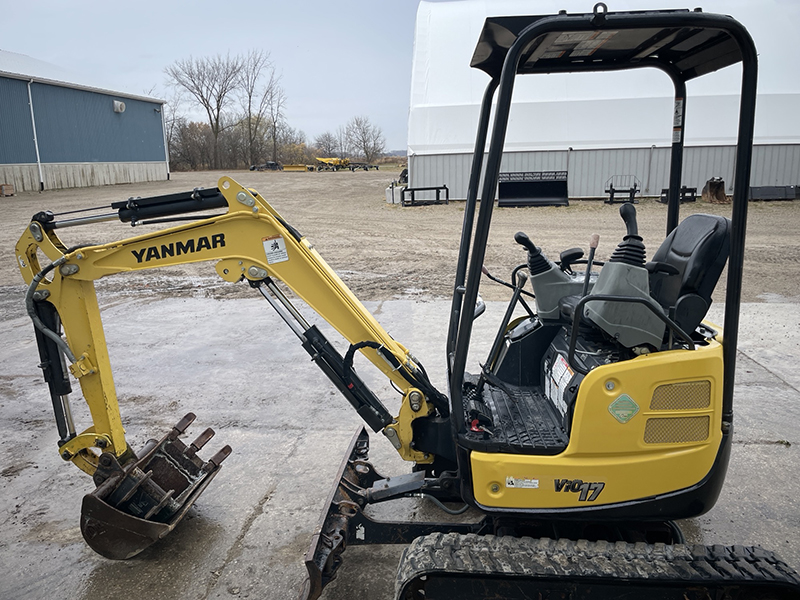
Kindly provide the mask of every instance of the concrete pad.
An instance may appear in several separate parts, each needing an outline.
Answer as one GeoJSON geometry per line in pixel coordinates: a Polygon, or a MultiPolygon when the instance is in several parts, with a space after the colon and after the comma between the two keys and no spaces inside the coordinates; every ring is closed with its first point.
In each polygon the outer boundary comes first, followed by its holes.
{"type": "MultiPolygon", "coordinates": [[[[57,596],[84,598],[168,597],[197,599],[243,597],[273,599],[294,597],[306,574],[302,561],[347,444],[361,420],[301,349],[295,337],[262,299],[171,298],[100,296],[124,425],[134,448],[165,431],[188,411],[199,415],[190,436],[211,425],[218,433],[202,454],[208,456],[227,442],[235,449],[218,476],[176,531],[132,560],[113,563],[93,553],[84,543],[78,528],[81,497],[94,488],[88,477],[58,458],[55,427],[47,391],[40,374],[32,327],[22,308],[21,298],[5,290],[0,300],[0,410],[0,565],[0,596],[14,598],[57,596]]],[[[794,568],[800,567],[800,538],[797,423],[800,418],[800,375],[797,369],[799,304],[749,304],[742,307],[741,351],[737,371],[735,442],[729,475],[719,503],[709,514],[680,523],[692,542],[759,544],[779,552],[794,568]]],[[[366,303],[382,324],[424,363],[436,386],[445,391],[444,349],[449,301],[396,301],[366,303]]],[[[324,599],[391,598],[400,547],[349,548],[337,580],[326,589],[324,599]]],[[[477,321],[474,337],[480,347],[469,359],[473,373],[484,359],[505,305],[490,301],[486,314],[477,321]]],[[[380,435],[373,435],[371,458],[381,472],[394,475],[410,469],[380,435]]],[[[394,412],[400,399],[382,375],[362,358],[355,362],[363,379],[394,412]]],[[[406,500],[379,508],[395,519],[437,514],[422,502],[406,500]]],[[[78,390],[71,399],[77,423],[88,426],[88,415],[78,390]]],[[[344,345],[327,324],[305,309],[304,314],[342,349],[344,345]]]]}

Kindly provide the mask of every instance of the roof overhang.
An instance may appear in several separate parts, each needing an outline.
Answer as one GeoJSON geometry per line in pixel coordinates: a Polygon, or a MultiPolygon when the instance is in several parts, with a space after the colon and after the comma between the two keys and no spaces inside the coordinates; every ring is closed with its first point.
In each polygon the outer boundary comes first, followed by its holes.
{"type": "Polygon", "coordinates": [[[8,78],[49,85],[103,94],[109,96],[117,97],[136,100],[157,104],[166,104],[165,100],[156,98],[122,92],[59,80],[45,78],[37,76],[0,70],[0,77],[8,78]]]}

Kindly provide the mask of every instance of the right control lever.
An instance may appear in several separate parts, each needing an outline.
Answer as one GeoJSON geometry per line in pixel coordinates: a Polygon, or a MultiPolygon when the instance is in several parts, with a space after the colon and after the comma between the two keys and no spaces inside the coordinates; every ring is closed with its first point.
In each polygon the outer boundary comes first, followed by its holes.
{"type": "Polygon", "coordinates": [[[620,206],[620,215],[626,226],[626,234],[615,250],[612,254],[609,261],[613,263],[617,262],[636,267],[644,267],[645,263],[645,248],[642,238],[638,233],[638,228],[636,216],[636,210],[633,204],[625,203],[620,206]]]}
{"type": "Polygon", "coordinates": [[[625,237],[632,236],[638,236],[638,227],[635,207],[629,203],[624,203],[620,208],[620,214],[626,226],[627,233],[625,237]]]}

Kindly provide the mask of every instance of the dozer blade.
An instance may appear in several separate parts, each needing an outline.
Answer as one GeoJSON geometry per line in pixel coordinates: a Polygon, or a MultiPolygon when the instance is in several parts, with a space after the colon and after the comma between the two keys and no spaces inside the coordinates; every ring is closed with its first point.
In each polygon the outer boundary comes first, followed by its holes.
{"type": "Polygon", "coordinates": [[[337,474],[336,480],[322,514],[319,525],[312,539],[311,545],[305,558],[305,563],[308,573],[299,596],[300,600],[316,600],[321,594],[324,587],[335,578],[337,569],[341,563],[341,555],[346,547],[350,520],[358,511],[358,505],[350,496],[362,487],[357,484],[348,490],[341,485],[342,480],[359,482],[360,474],[356,469],[356,461],[367,460],[369,449],[369,437],[364,427],[359,427],[352,439],[337,474]]]}
{"type": "MultiPolygon", "coordinates": [[[[300,592],[299,600],[315,600],[319,598],[325,586],[335,579],[343,560],[343,553],[349,545],[390,544],[408,544],[417,538],[441,531],[451,531],[463,534],[485,532],[490,520],[485,519],[475,522],[389,521],[379,520],[366,514],[363,509],[371,503],[389,499],[385,485],[390,481],[379,474],[368,460],[369,448],[369,435],[364,427],[359,427],[350,443],[321,516],[319,524],[305,558],[305,563],[308,575],[300,592]]],[[[413,491],[421,486],[421,473],[391,477],[395,490],[390,496],[399,498],[406,490],[413,491]]]]}
{"type": "Polygon", "coordinates": [[[131,558],[171,532],[217,473],[223,460],[232,452],[230,446],[226,446],[205,463],[195,455],[214,435],[213,430],[207,429],[188,447],[178,438],[195,419],[195,415],[189,412],[161,441],[149,440],[138,459],[121,466],[112,453],[102,453],[94,478],[97,489],[83,498],[81,518],[81,531],[88,545],[99,554],[109,559],[124,559],[131,558]]]}

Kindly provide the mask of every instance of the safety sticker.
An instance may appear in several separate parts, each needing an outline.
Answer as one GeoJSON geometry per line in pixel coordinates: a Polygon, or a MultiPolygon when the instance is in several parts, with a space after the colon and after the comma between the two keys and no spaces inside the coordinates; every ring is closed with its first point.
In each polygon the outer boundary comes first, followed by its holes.
{"type": "Polygon", "coordinates": [[[507,476],[506,479],[506,488],[516,488],[539,489],[539,479],[522,478],[518,478],[507,476]]]}
{"type": "Polygon", "coordinates": [[[281,235],[277,235],[269,237],[262,238],[268,264],[274,264],[287,261],[289,260],[285,242],[281,235]]]}
{"type": "Polygon", "coordinates": [[[679,143],[681,139],[682,130],[684,114],[684,98],[676,98],[674,103],[673,120],[673,128],[672,143],[679,143]]]}
{"type": "Polygon", "coordinates": [[[564,398],[568,385],[574,374],[567,361],[562,355],[557,354],[554,359],[550,375],[545,383],[546,393],[562,416],[567,412],[567,405],[564,398]]]}
{"type": "Polygon", "coordinates": [[[639,406],[631,397],[626,394],[622,394],[609,405],[608,409],[612,416],[621,423],[624,424],[631,420],[639,411],[639,406]]]}
{"type": "Polygon", "coordinates": [[[593,39],[597,35],[593,32],[589,31],[590,32],[565,32],[560,34],[558,38],[554,41],[552,45],[574,45],[581,42],[593,39]]]}
{"type": "Polygon", "coordinates": [[[673,124],[673,128],[681,128],[683,125],[683,120],[684,98],[676,98],[674,103],[673,124]]]}

